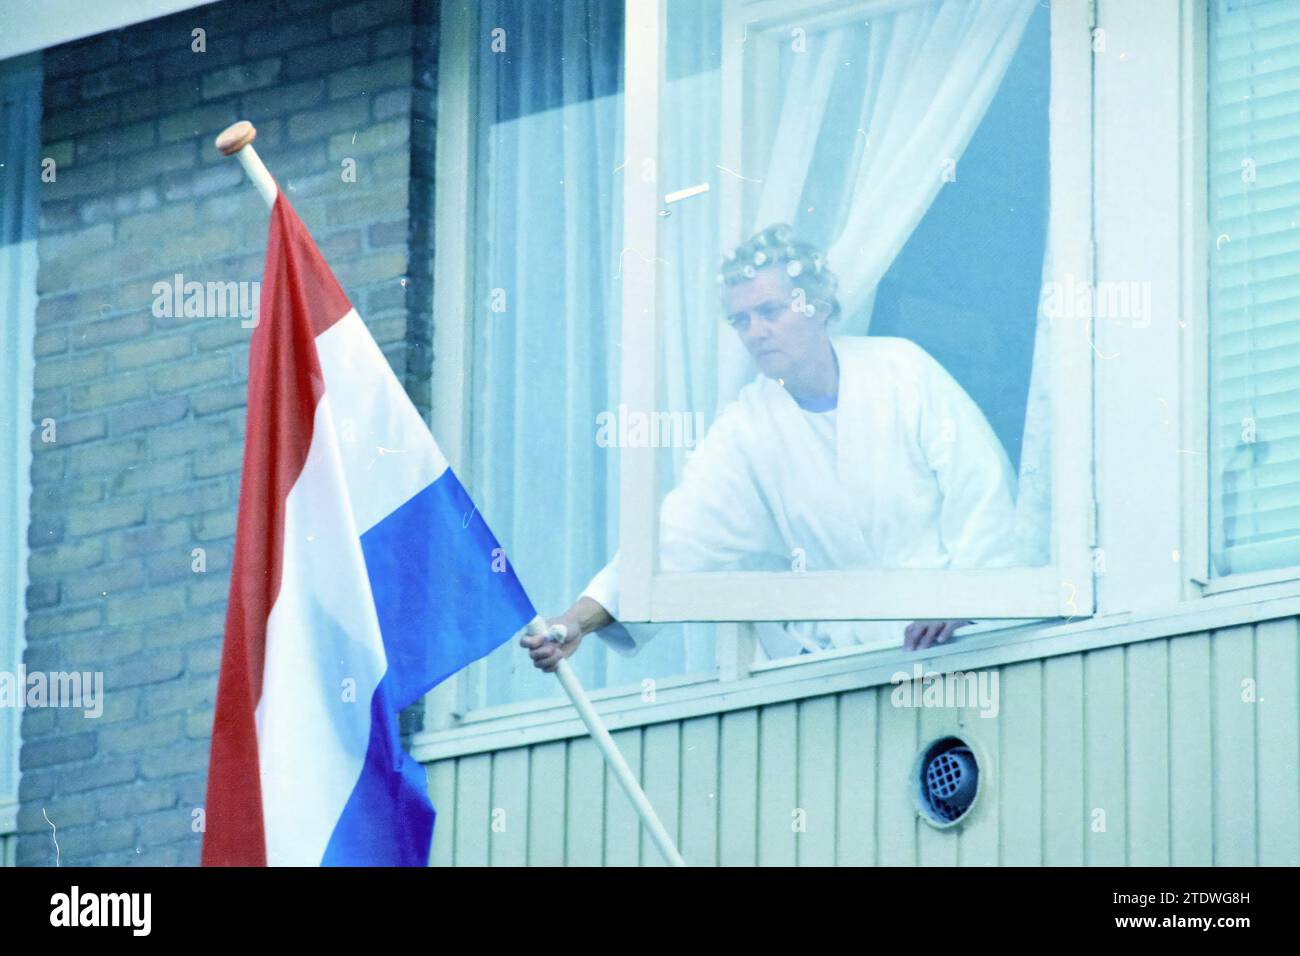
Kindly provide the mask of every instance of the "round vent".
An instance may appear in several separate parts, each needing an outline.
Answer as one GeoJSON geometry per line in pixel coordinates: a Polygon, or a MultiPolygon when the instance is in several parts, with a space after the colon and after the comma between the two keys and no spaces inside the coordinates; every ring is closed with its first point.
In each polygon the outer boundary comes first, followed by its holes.
{"type": "Polygon", "coordinates": [[[922,753],[918,762],[917,785],[917,802],[929,821],[939,826],[946,826],[956,823],[969,811],[978,793],[979,769],[974,752],[964,741],[954,736],[935,741],[922,753]]]}

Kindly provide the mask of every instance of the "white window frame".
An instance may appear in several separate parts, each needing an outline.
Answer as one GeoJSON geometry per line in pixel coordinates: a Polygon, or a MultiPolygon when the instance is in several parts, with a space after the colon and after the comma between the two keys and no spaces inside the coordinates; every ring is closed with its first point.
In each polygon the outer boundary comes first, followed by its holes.
{"type": "MultiPolygon", "coordinates": [[[[746,621],[950,618],[1034,618],[1088,615],[1094,610],[1090,546],[1090,508],[1070,504],[1091,501],[1091,338],[1087,327],[1072,327],[1056,322],[1052,339],[1052,561],[1043,568],[827,571],[823,572],[660,572],[655,568],[661,495],[657,482],[656,449],[622,447],[620,479],[620,618],[630,621],[746,621]]],[[[1051,9],[1050,241],[1059,274],[1092,281],[1091,58],[1088,3],[1084,0],[1056,0],[1051,9]]],[[[637,254],[625,256],[622,283],[622,336],[621,403],[635,409],[662,408],[657,391],[661,318],[656,305],[661,192],[682,186],[628,175],[624,179],[624,247],[637,254]]],[[[659,95],[664,56],[663,0],[628,0],[626,8],[625,159],[627,168],[657,168],[659,95]]],[[[767,32],[785,34],[811,16],[823,17],[828,6],[862,20],[896,5],[892,0],[857,0],[849,5],[812,0],[796,16],[789,2],[728,0],[726,24],[744,24],[751,43],[767,32]]],[[[724,142],[738,148],[740,136],[724,134],[724,142]]]]}
{"type": "MultiPolygon", "coordinates": [[[[473,307],[470,280],[473,270],[475,89],[470,77],[474,22],[469,7],[456,0],[443,0],[440,33],[436,158],[434,354],[432,429],[452,467],[472,489],[473,479],[468,447],[472,342],[468,332],[473,307]]],[[[754,609],[754,592],[765,589],[764,577],[782,578],[810,604],[804,619],[854,619],[868,616],[842,597],[863,578],[886,582],[891,590],[905,576],[921,594],[931,587],[926,578],[948,582],[954,573],[964,578],[967,598],[990,587],[990,578],[1006,572],[976,570],[967,572],[817,572],[797,575],[767,575],[755,572],[690,575],[673,606],[655,620],[717,621],[717,672],[676,677],[672,681],[689,685],[745,679],[751,672],[779,668],[794,661],[755,665],[752,621],[789,618],[774,607],[754,609]],[[731,607],[697,607],[691,602],[727,581],[732,587],[731,607]]],[[[1058,110],[1060,131],[1051,135],[1052,160],[1069,168],[1058,178],[1087,186],[1059,199],[1075,219],[1089,224],[1091,179],[1089,6],[1085,0],[1063,0],[1068,12],[1054,12],[1052,62],[1066,57],[1058,48],[1068,46],[1072,64],[1051,75],[1074,98],[1072,111],[1058,110]]],[[[1057,567],[1015,570],[1018,582],[1035,595],[1011,608],[1004,602],[968,615],[1003,619],[964,630],[963,634],[997,630],[1012,638],[1026,626],[1007,628],[1007,619],[1061,617],[1068,623],[1093,612],[1093,587],[1088,550],[1093,508],[1068,513],[1071,536],[1082,541],[1068,576],[1057,567]]],[[[552,706],[551,700],[481,707],[484,663],[476,662],[435,689],[426,701],[426,734],[483,721],[513,718],[531,709],[552,706]]],[[[636,15],[659,16],[656,0],[628,0],[625,22],[625,113],[625,128],[644,135],[656,128],[627,96],[651,51],[636,15]]],[[[1090,344],[1085,335],[1075,353],[1083,364],[1072,373],[1081,411],[1070,417],[1071,427],[1091,435],[1090,344]]],[[[1090,502],[1090,440],[1058,454],[1057,473],[1073,475],[1090,502]]],[[[1057,261],[1075,276],[1092,276],[1091,234],[1069,247],[1076,260],[1068,260],[1065,242],[1057,261]]],[[[784,1],[751,3],[743,16],[752,24],[756,17],[775,30],[784,1]]],[[[632,282],[624,273],[624,336],[642,331],[628,319],[632,282]]],[[[654,186],[640,194],[625,195],[625,217],[629,199],[659,208],[654,186]]],[[[943,616],[931,593],[926,599],[927,616],[943,616]]],[[[658,85],[637,81],[650,98],[657,97],[658,85]]],[[[882,0],[859,2],[867,16],[882,0]]],[[[874,604],[870,617],[890,617],[874,604]]],[[[659,575],[674,585],[683,576],[659,575]]],[[[625,365],[636,352],[624,346],[625,365]]],[[[636,144],[628,141],[626,155],[635,155],[636,144]]],[[[622,514],[636,513],[622,500],[622,514]]],[[[1055,407],[1062,407],[1064,399],[1054,394],[1055,407]]],[[[623,693],[616,687],[597,696],[623,693]]],[[[623,456],[643,450],[623,448],[623,456]]],[[[1057,100],[1068,94],[1052,89],[1057,100]]]]}

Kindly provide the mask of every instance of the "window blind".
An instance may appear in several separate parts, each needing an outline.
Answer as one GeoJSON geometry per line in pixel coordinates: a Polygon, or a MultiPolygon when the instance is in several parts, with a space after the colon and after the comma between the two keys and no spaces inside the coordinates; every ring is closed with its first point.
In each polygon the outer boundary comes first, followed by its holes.
{"type": "Polygon", "coordinates": [[[1290,0],[1211,0],[1209,17],[1208,130],[1210,365],[1210,549],[1212,574],[1217,576],[1300,566],[1300,5],[1290,0]]]}

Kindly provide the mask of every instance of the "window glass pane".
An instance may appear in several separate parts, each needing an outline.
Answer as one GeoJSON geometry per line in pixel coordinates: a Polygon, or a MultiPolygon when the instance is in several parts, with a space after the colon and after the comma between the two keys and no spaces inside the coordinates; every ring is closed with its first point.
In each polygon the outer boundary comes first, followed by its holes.
{"type": "MultiPolygon", "coordinates": [[[[1035,2],[789,3],[771,20],[773,5],[667,0],[664,77],[660,108],[659,409],[626,411],[618,439],[658,447],[660,571],[770,570],[797,573],[822,570],[1042,566],[1050,553],[1049,319],[1074,303],[1067,279],[1052,276],[1046,248],[1048,204],[1049,9],[1035,2]]],[[[898,646],[906,621],[789,624],[765,646],[771,655],[857,644],[898,646]]]]}
{"type": "MultiPolygon", "coordinates": [[[[0,674],[17,674],[23,658],[27,554],[26,531],[29,521],[31,451],[27,438],[31,426],[33,349],[37,280],[37,231],[40,196],[39,172],[41,81],[39,53],[0,63],[0,209],[0,345],[0,394],[4,396],[0,413],[0,431],[6,438],[0,450],[0,467],[6,478],[0,489],[0,539],[8,543],[8,559],[0,563],[0,674]]],[[[18,803],[21,708],[0,706],[0,833],[8,830],[16,816],[18,803]]]]}
{"type": "Polygon", "coordinates": [[[1216,0],[1210,4],[1209,29],[1208,179],[1211,246],[1208,251],[1210,290],[1210,570],[1217,576],[1300,565],[1300,238],[1297,217],[1300,206],[1300,8],[1295,3],[1248,0],[1216,0]]]}
{"type": "MultiPolygon", "coordinates": [[[[622,225],[623,4],[606,0],[487,0],[477,5],[476,58],[477,123],[474,297],[472,327],[470,490],[540,612],[551,617],[565,610],[615,551],[618,510],[618,448],[598,441],[598,418],[618,406],[620,321],[619,250],[622,225]]],[[[611,652],[602,641],[590,638],[571,662],[588,688],[629,684],[714,667],[711,629],[699,629],[687,643],[681,626],[664,630],[647,652],[630,659],[611,652]]],[[[561,695],[556,678],[535,670],[522,650],[511,643],[495,652],[474,675],[470,707],[561,695]]]]}

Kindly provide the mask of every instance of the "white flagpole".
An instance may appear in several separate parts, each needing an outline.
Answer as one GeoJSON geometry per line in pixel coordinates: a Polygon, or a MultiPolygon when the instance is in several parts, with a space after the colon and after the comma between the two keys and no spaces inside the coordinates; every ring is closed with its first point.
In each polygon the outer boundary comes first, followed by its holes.
{"type": "MultiPolygon", "coordinates": [[[[556,674],[582,720],[604,755],[606,761],[631,801],[639,816],[666,861],[673,866],[687,866],[649,801],[567,662],[562,659],[556,670],[556,674]]],[[[249,121],[239,121],[226,129],[216,138],[216,147],[226,156],[235,156],[268,206],[273,208],[279,188],[251,144],[256,136],[256,128],[249,121]]],[[[549,640],[563,641],[568,634],[562,624],[547,630],[544,619],[538,615],[527,627],[528,635],[546,634],[549,640]]]]}
{"type": "Polygon", "coordinates": [[[239,121],[225,129],[217,138],[215,142],[217,149],[227,156],[235,155],[268,207],[273,207],[278,191],[276,184],[266,167],[251,144],[256,136],[256,128],[249,121],[239,121]]]}
{"type": "MultiPolygon", "coordinates": [[[[587,729],[601,750],[610,768],[614,773],[664,858],[672,866],[683,867],[687,865],[681,856],[638,782],[590,701],[580,683],[565,659],[561,659],[555,672],[587,729]]],[[[545,634],[548,640],[562,642],[567,636],[565,625],[554,625],[548,630],[540,614],[527,625],[526,632],[530,636],[545,634]]]]}

